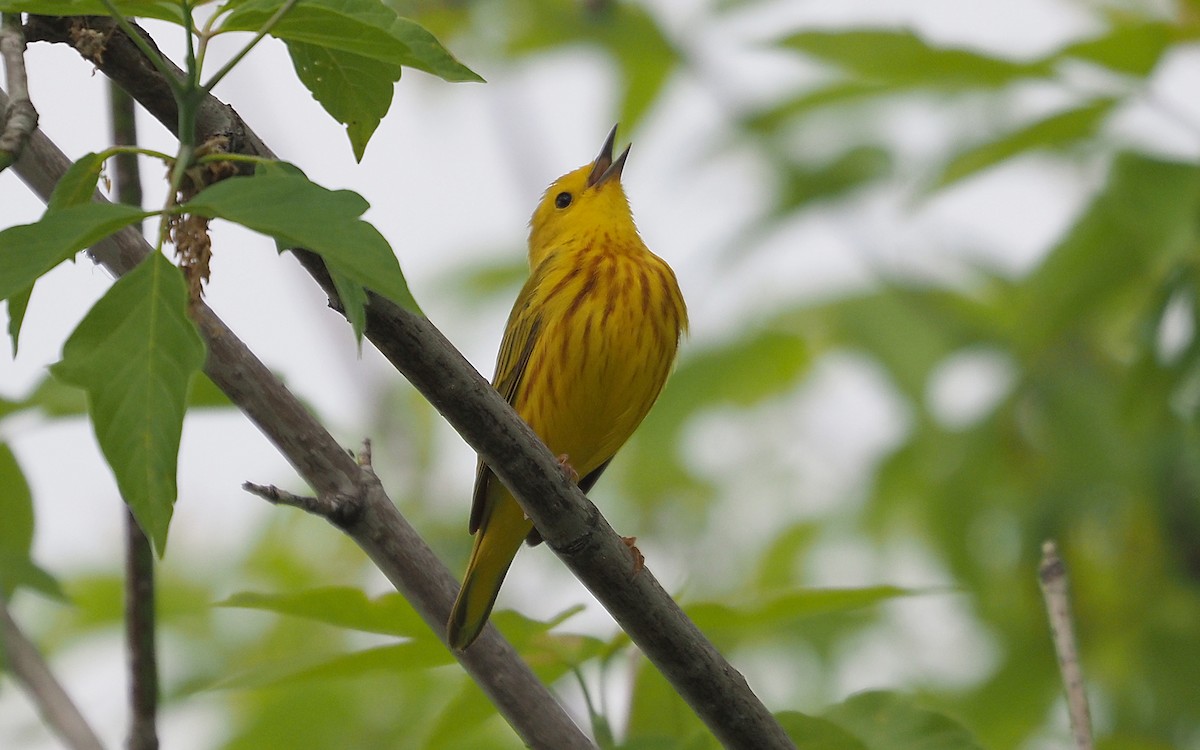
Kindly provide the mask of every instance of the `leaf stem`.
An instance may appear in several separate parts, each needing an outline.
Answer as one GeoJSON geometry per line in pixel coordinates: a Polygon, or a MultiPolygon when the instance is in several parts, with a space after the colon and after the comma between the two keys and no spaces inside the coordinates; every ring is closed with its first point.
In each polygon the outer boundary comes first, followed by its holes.
{"type": "Polygon", "coordinates": [[[171,68],[161,56],[143,37],[139,32],[117,8],[113,0],[100,0],[113,19],[122,30],[162,76],[166,84],[177,97],[182,89],[183,85],[176,77],[171,68]]]}
{"type": "Polygon", "coordinates": [[[201,87],[205,93],[211,92],[214,87],[263,39],[296,4],[299,0],[288,0],[284,3],[256,34],[252,40],[230,60],[218,70],[208,82],[201,87]]]}

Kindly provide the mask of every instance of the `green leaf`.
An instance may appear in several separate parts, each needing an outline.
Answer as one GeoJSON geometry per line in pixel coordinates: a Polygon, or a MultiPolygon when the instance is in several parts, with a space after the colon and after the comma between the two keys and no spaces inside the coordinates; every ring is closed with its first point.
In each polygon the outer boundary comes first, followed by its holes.
{"type": "Polygon", "coordinates": [[[784,711],[775,715],[790,738],[798,747],[807,750],[867,750],[867,746],[833,722],[793,711],[784,711]]]}
{"type": "Polygon", "coordinates": [[[124,498],[161,557],[176,495],[176,465],[189,382],[204,363],[205,348],[193,322],[187,317],[188,293],[181,272],[156,252],[123,277],[97,302],[64,345],[62,361],[50,368],[55,377],[87,391],[90,417],[98,440],[124,498]]]}
{"type": "Polygon", "coordinates": [[[1146,274],[1155,274],[1176,262],[1191,262],[1198,238],[1195,209],[1200,202],[1200,169],[1191,164],[1158,160],[1135,154],[1122,154],[1115,158],[1107,184],[1060,243],[1050,253],[1042,264],[1022,283],[1009,304],[1012,308],[1012,340],[1024,351],[1036,351],[1068,330],[1077,330],[1090,324],[1097,312],[1115,304],[1145,283],[1146,274]]]}
{"type": "Polygon", "coordinates": [[[815,616],[857,610],[896,598],[910,596],[918,592],[893,586],[882,585],[861,588],[839,589],[801,589],[770,597],[741,606],[735,606],[722,602],[698,602],[684,606],[685,610],[701,630],[714,639],[743,639],[765,634],[770,635],[783,633],[798,620],[815,616]]]}
{"type": "Polygon", "coordinates": [[[253,668],[219,681],[214,687],[223,689],[234,688],[256,688],[291,684],[303,682],[358,678],[382,671],[394,674],[402,674],[454,664],[455,660],[448,650],[433,637],[419,641],[415,640],[399,644],[377,647],[307,663],[302,659],[267,666],[257,665],[253,668]]]}
{"type": "Polygon", "coordinates": [[[364,287],[352,281],[343,274],[332,269],[330,275],[342,304],[343,309],[359,346],[359,352],[361,356],[361,343],[365,332],[366,322],[366,316],[365,307],[368,301],[368,296],[364,287]]]}
{"type": "Polygon", "coordinates": [[[430,631],[424,622],[403,597],[395,592],[369,600],[361,590],[349,587],[324,587],[288,594],[262,594],[242,591],[216,604],[218,606],[264,610],[317,621],[340,627],[367,632],[415,638],[430,636],[430,631]]]}
{"type": "Polygon", "coordinates": [[[889,93],[888,88],[880,83],[857,80],[841,81],[813,90],[808,90],[781,102],[773,102],[764,108],[749,115],[744,121],[747,128],[756,133],[775,133],[795,120],[818,109],[848,103],[852,103],[883,94],[889,93]]]}
{"type": "MultiPolygon", "coordinates": [[[[0,12],[27,13],[54,16],[81,16],[86,15],[111,16],[108,8],[98,0],[0,0],[0,12]]],[[[169,0],[114,0],[115,7],[126,17],[152,18],[182,24],[183,18],[180,3],[169,0]]]]}
{"type": "MultiPolygon", "coordinates": [[[[13,453],[7,444],[0,443],[0,518],[4,518],[4,523],[0,524],[0,553],[16,556],[27,556],[31,549],[34,529],[34,515],[31,492],[13,453]]],[[[6,595],[13,590],[8,582],[3,580],[4,570],[0,568],[0,582],[6,595]]]]}
{"type": "Polygon", "coordinates": [[[891,155],[880,147],[864,146],[850,149],[826,164],[815,167],[808,167],[789,162],[782,164],[783,184],[778,192],[778,198],[771,214],[777,218],[791,216],[797,209],[814,201],[835,199],[854,189],[883,178],[890,173],[892,164],[891,155]]]}
{"type": "Polygon", "coordinates": [[[32,561],[30,556],[34,531],[34,513],[32,495],[21,469],[8,445],[0,443],[0,519],[4,519],[0,526],[0,597],[9,598],[18,587],[31,588],[51,597],[60,599],[65,598],[57,581],[32,561]]]}
{"type": "Polygon", "coordinates": [[[1117,103],[1116,99],[1100,98],[1080,107],[1068,110],[1037,121],[992,141],[969,148],[956,154],[944,168],[935,182],[934,189],[940,189],[1015,156],[1039,149],[1058,149],[1094,135],[1098,126],[1109,114],[1117,103]]]}
{"type": "Polygon", "coordinates": [[[1172,41],[1172,28],[1168,24],[1157,22],[1138,22],[1118,25],[1102,36],[1069,45],[1059,52],[1059,56],[1066,58],[1078,58],[1101,65],[1117,72],[1145,78],[1155,68],[1172,41]]]}
{"type": "MultiPolygon", "coordinates": [[[[924,401],[929,375],[946,357],[964,347],[993,341],[1001,334],[1006,309],[983,293],[970,296],[942,289],[884,286],[874,293],[836,300],[830,304],[812,308],[807,306],[781,315],[776,325],[805,340],[814,357],[828,350],[847,349],[868,353],[885,367],[899,389],[914,402],[924,401]]],[[[1005,288],[994,282],[980,285],[986,293],[1005,288]]]]}
{"type": "Polygon", "coordinates": [[[34,285],[31,285],[13,294],[7,299],[6,306],[8,321],[7,329],[10,337],[12,348],[12,357],[16,357],[18,351],[19,335],[34,285]]]}
{"type": "Polygon", "coordinates": [[[14,226],[0,232],[0,299],[7,299],[28,289],[34,281],[68,258],[119,230],[154,214],[132,206],[102,203],[89,203],[46,212],[39,221],[32,224],[14,226]]]}
{"type": "Polygon", "coordinates": [[[331,117],[345,125],[356,160],[361,162],[368,141],[389,109],[392,100],[394,83],[400,79],[401,65],[381,62],[358,54],[300,42],[288,42],[287,46],[298,77],[331,117]]]}
{"type": "Polygon", "coordinates": [[[626,728],[626,747],[653,750],[715,750],[720,746],[700,720],[661,673],[644,658],[639,658],[636,663],[629,717],[626,728]]]}
{"type": "Polygon", "coordinates": [[[1053,70],[1048,61],[1016,62],[992,57],[963,49],[933,47],[909,30],[852,30],[848,31],[815,31],[798,33],[785,38],[780,44],[841,68],[851,75],[898,89],[917,87],[950,90],[999,87],[1023,78],[1048,76],[1053,70]]]}
{"type": "Polygon", "coordinates": [[[859,739],[867,750],[983,750],[972,735],[961,725],[943,714],[919,708],[908,697],[889,692],[876,691],[856,694],[825,712],[825,717],[859,739]]]}
{"type": "MultiPolygon", "coordinates": [[[[483,81],[479,76],[456,60],[430,33],[414,22],[400,17],[388,6],[377,0],[299,0],[271,30],[271,35],[288,43],[297,42],[344,52],[385,63],[415,68],[450,81],[483,81]]],[[[258,31],[283,4],[283,0],[248,0],[229,4],[234,10],[221,25],[221,31],[258,31]]]]}
{"type": "Polygon", "coordinates": [[[89,153],[74,162],[57,182],[47,205],[50,211],[91,202],[96,190],[98,179],[105,160],[97,153],[89,153]]]}
{"type": "Polygon", "coordinates": [[[256,175],[226,179],[207,188],[184,206],[184,210],[211,218],[223,218],[270,236],[289,247],[303,247],[321,255],[333,270],[355,283],[368,288],[417,313],[419,309],[409,290],[396,258],[387,242],[372,225],[359,218],[370,206],[359,194],[347,190],[331,191],[310,181],[292,165],[262,166],[256,175]]]}

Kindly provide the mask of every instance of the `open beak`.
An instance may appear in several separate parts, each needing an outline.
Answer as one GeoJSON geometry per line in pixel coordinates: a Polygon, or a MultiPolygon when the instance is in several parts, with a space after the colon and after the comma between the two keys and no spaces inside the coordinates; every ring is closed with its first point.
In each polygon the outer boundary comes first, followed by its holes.
{"type": "Polygon", "coordinates": [[[587,180],[587,186],[592,187],[600,185],[612,179],[619,179],[628,156],[630,145],[625,149],[615,161],[612,156],[615,138],[618,125],[614,125],[607,137],[595,161],[587,180]]]}

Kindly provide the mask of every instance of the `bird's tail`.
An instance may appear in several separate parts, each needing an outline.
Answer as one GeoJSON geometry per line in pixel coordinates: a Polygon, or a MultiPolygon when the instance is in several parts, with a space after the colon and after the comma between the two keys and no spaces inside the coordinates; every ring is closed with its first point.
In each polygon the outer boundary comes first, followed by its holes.
{"type": "Polygon", "coordinates": [[[460,651],[466,649],[478,636],[484,626],[493,607],[503,580],[522,542],[532,527],[513,498],[503,498],[483,522],[477,533],[461,589],[452,609],[447,626],[447,641],[450,647],[460,651]]]}

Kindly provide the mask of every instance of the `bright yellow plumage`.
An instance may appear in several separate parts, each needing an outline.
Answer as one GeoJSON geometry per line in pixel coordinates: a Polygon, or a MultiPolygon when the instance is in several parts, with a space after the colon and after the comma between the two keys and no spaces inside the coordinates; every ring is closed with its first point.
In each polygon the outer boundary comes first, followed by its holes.
{"type": "MultiPolygon", "coordinates": [[[[562,456],[579,475],[579,486],[586,492],[647,414],[666,380],[687,322],[685,306],[672,269],[645,246],[638,233],[619,179],[629,150],[612,160],[615,126],[596,161],[560,177],[546,192],[532,216],[529,244],[530,276],[513,306],[502,342],[493,384],[556,455],[562,456]]],[[[508,567],[524,539],[536,544],[539,538],[516,501],[485,464],[479,463],[469,530],[476,535],[464,582],[448,623],[448,644],[463,650],[477,637],[487,619],[508,567]]]]}

